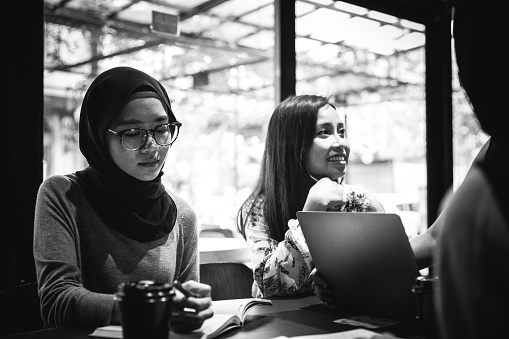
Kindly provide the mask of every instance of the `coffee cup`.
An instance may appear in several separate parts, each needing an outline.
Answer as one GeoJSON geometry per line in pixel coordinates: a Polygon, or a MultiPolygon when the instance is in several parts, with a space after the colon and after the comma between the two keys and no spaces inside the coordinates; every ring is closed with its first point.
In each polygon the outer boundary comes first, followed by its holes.
{"type": "Polygon", "coordinates": [[[175,293],[171,283],[160,283],[148,280],[139,281],[120,284],[114,298],[118,301],[120,312],[123,335],[123,339],[142,339],[146,338],[159,339],[168,339],[171,326],[171,312],[172,300],[175,293]]]}
{"type": "Polygon", "coordinates": [[[437,328],[433,293],[436,285],[437,277],[427,276],[418,276],[413,283],[412,290],[416,297],[418,319],[422,332],[422,337],[425,339],[438,339],[439,337],[437,328]]]}

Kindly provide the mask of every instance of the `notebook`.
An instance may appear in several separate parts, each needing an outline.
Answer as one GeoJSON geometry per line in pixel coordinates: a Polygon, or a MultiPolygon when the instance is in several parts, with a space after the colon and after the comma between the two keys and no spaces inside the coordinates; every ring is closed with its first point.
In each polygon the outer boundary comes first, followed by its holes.
{"type": "Polygon", "coordinates": [[[403,321],[414,321],[417,314],[416,300],[411,288],[415,279],[420,274],[410,244],[400,217],[396,214],[390,213],[366,212],[323,212],[299,211],[297,216],[312,257],[316,267],[333,292],[335,305],[362,315],[369,315],[403,321]]]}

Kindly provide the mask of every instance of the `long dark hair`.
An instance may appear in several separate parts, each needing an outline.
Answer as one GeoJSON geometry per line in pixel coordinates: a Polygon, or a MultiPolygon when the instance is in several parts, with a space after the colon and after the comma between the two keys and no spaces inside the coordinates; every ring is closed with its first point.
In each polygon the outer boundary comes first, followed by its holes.
{"type": "Polygon", "coordinates": [[[328,104],[334,107],[326,97],[314,95],[289,96],[276,107],[269,122],[260,173],[253,191],[239,209],[237,216],[237,226],[240,233],[245,237],[246,216],[251,213],[256,201],[260,196],[264,194],[263,214],[270,230],[271,238],[281,242],[288,227],[287,223],[289,219],[295,219],[297,210],[302,210],[310,188],[315,182],[310,175],[307,166],[309,151],[316,133],[317,116],[319,109],[328,104]]]}

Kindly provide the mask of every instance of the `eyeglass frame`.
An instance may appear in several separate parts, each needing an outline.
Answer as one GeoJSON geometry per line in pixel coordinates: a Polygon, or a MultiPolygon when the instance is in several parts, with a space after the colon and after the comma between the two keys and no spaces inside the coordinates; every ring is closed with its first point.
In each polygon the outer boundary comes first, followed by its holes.
{"type": "Polygon", "coordinates": [[[122,147],[127,151],[136,151],[144,147],[146,144],[149,136],[151,136],[155,143],[159,146],[169,146],[171,147],[173,143],[177,140],[182,123],[177,121],[161,124],[152,129],[135,128],[127,129],[117,132],[108,128],[107,131],[119,137],[119,141],[122,147]],[[138,148],[134,149],[127,149],[122,143],[122,138],[124,134],[131,131],[145,131],[145,140],[142,145],[138,148]],[[176,127],[176,135],[173,141],[168,144],[161,144],[155,139],[154,134],[157,129],[165,125],[171,125],[176,127]]]}

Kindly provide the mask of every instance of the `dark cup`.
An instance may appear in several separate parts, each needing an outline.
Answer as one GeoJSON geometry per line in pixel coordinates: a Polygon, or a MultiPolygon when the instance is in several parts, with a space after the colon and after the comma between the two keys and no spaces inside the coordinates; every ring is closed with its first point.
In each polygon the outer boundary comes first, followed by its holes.
{"type": "Polygon", "coordinates": [[[172,284],[168,283],[158,283],[146,280],[136,282],[124,283],[120,284],[118,290],[115,295],[115,299],[118,301],[119,305],[123,334],[123,339],[143,339],[147,338],[156,339],[168,339],[171,326],[171,309],[173,296],[175,295],[172,284]]]}
{"type": "Polygon", "coordinates": [[[418,318],[422,333],[423,339],[439,339],[438,330],[437,328],[433,294],[436,283],[437,277],[422,276],[418,276],[413,283],[412,290],[415,294],[418,311],[418,318]]]}

